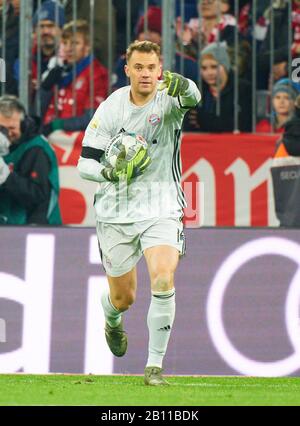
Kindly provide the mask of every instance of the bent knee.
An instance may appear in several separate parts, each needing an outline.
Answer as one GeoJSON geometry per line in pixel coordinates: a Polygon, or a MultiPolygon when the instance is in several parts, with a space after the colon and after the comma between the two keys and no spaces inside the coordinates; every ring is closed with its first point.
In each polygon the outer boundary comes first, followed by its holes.
{"type": "Polygon", "coordinates": [[[130,308],[130,307],[135,301],[136,295],[135,297],[135,292],[131,292],[133,291],[122,294],[118,294],[114,296],[113,300],[113,304],[115,307],[117,309],[121,311],[125,311],[130,308]]]}
{"type": "Polygon", "coordinates": [[[174,281],[174,274],[170,272],[164,271],[166,272],[161,272],[157,274],[153,277],[151,285],[152,291],[154,291],[161,292],[169,290],[173,288],[174,284],[173,279],[174,281]]]}

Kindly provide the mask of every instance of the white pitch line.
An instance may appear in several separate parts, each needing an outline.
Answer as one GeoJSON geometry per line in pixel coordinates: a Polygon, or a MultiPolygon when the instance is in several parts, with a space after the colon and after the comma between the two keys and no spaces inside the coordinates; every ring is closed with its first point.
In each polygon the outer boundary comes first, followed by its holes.
{"type": "MultiPolygon", "coordinates": [[[[171,386],[190,387],[201,387],[206,388],[204,387],[221,388],[261,388],[265,389],[272,388],[285,388],[300,389],[300,385],[284,384],[217,384],[203,383],[199,383],[183,384],[179,382],[170,382],[171,386]]],[[[136,386],[140,384],[138,383],[111,382],[113,383],[109,383],[101,384],[102,387],[109,387],[113,385],[122,386],[136,386]]],[[[97,385],[97,381],[90,384],[97,385]]],[[[86,383],[81,383],[84,384],[86,383]]]]}
{"type": "Polygon", "coordinates": [[[230,388],[234,387],[238,388],[245,387],[243,388],[252,387],[271,388],[295,388],[300,390],[300,385],[296,385],[284,384],[280,385],[280,384],[275,385],[269,384],[215,384],[197,383],[187,384],[177,383],[172,382],[171,385],[185,386],[188,387],[218,387],[223,388],[225,387],[230,388]]]}

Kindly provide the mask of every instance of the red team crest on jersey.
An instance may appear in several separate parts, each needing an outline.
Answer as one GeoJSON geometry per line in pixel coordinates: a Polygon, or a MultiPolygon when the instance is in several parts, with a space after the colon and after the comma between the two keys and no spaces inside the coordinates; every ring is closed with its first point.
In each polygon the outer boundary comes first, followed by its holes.
{"type": "Polygon", "coordinates": [[[155,125],[159,124],[161,120],[159,116],[157,114],[154,114],[150,115],[150,116],[148,120],[150,124],[155,125]]]}

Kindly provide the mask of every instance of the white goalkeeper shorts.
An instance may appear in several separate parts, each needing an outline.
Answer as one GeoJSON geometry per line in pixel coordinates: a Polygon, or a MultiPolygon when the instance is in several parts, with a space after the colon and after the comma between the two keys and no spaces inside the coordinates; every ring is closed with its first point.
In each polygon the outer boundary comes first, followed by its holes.
{"type": "Polygon", "coordinates": [[[134,268],[146,249],[155,246],[166,245],[174,247],[178,250],[181,256],[185,254],[185,237],[181,220],[174,218],[158,218],[133,223],[115,224],[116,223],[97,222],[96,226],[100,255],[105,272],[110,276],[117,277],[124,275],[134,268]]]}

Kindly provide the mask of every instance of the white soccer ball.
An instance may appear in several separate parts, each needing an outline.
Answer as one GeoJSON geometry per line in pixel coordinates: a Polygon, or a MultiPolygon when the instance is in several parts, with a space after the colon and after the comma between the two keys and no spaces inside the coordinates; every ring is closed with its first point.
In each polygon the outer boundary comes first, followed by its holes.
{"type": "Polygon", "coordinates": [[[125,159],[126,161],[130,161],[134,158],[141,148],[143,148],[147,150],[148,146],[146,141],[143,136],[139,135],[140,134],[126,132],[122,132],[115,136],[108,145],[105,152],[105,158],[108,163],[113,167],[115,167],[117,158],[123,147],[125,147],[126,156],[125,159]]]}

